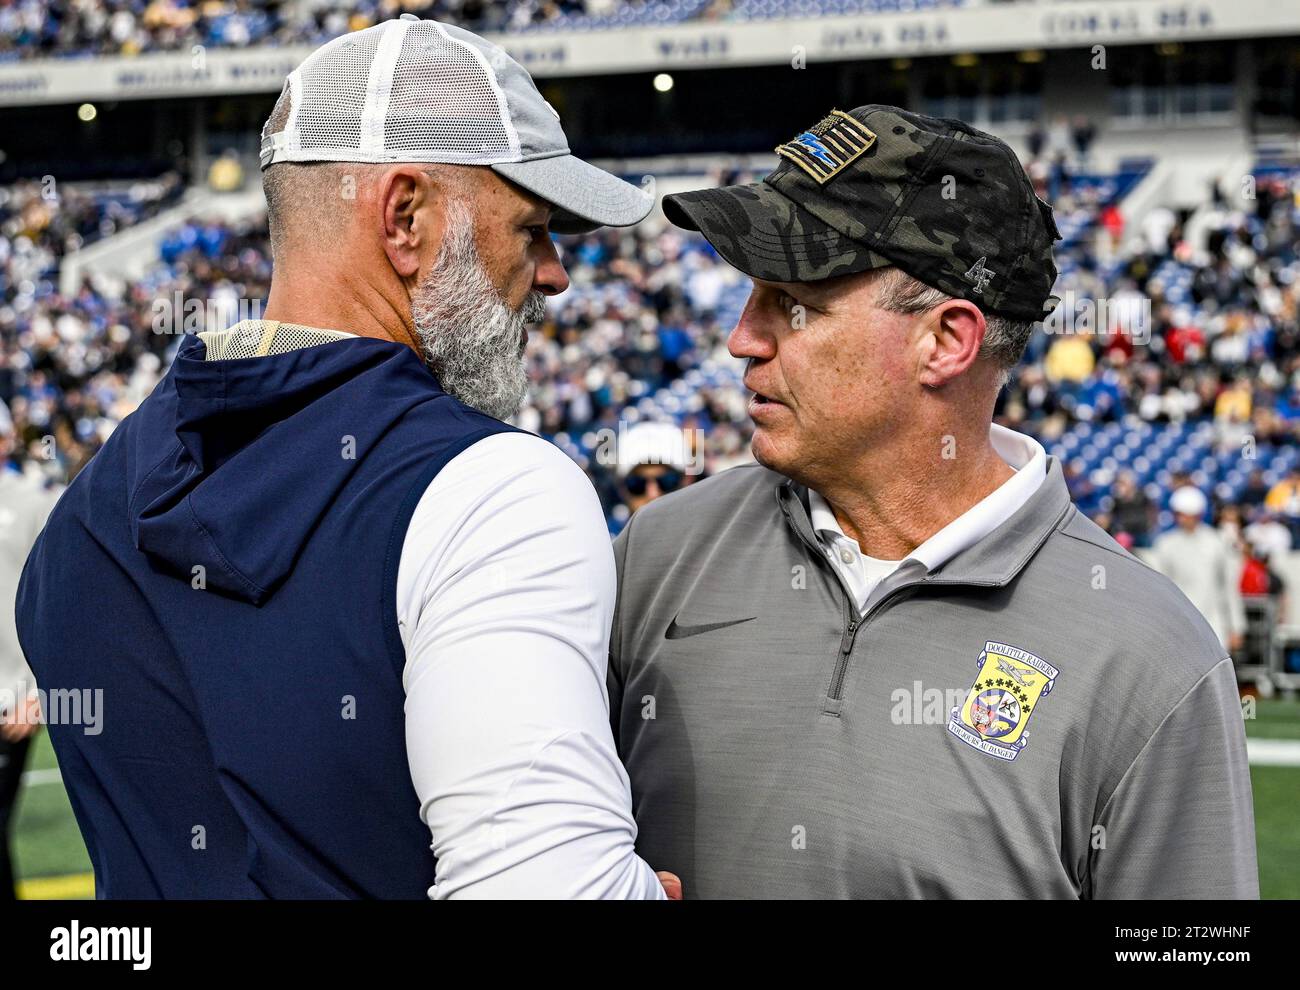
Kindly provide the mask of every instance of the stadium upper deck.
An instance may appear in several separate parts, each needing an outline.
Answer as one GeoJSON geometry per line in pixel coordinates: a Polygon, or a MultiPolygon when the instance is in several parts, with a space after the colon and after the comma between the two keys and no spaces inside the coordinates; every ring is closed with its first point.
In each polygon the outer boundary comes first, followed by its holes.
{"type": "Polygon", "coordinates": [[[127,56],[189,49],[197,45],[209,49],[316,44],[406,12],[454,23],[479,32],[593,31],[661,26],[692,21],[737,21],[812,15],[833,16],[907,12],[976,4],[981,0],[506,0],[497,3],[478,0],[327,0],[323,3],[253,0],[90,0],[72,5],[59,0],[11,0],[0,6],[0,59],[58,57],[127,56]]]}
{"type": "Polygon", "coordinates": [[[941,54],[1047,50],[1295,35],[1295,13],[1275,0],[1102,0],[1096,3],[1050,0],[507,0],[498,4],[470,0],[438,0],[422,6],[414,2],[282,3],[248,0],[89,0],[76,6],[57,0],[3,0],[0,4],[0,105],[274,92],[287,73],[322,41],[394,15],[404,9],[464,24],[492,37],[538,77],[637,73],[667,69],[805,65],[941,54]]]}

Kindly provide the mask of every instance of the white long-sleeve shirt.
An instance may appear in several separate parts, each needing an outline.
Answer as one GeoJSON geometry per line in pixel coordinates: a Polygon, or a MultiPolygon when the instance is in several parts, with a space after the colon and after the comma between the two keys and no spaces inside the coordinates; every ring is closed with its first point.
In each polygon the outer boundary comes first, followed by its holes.
{"type": "MultiPolygon", "coordinates": [[[[609,633],[615,598],[615,575],[611,544],[597,497],[585,474],[557,448],[534,435],[511,433],[482,439],[452,459],[431,482],[411,516],[397,577],[397,621],[405,650],[406,740],[410,770],[438,866],[430,897],[665,899],[658,877],[636,854],[629,779],[613,743],[606,683],[609,633]]],[[[350,333],[293,325],[282,341],[272,321],[244,321],[227,330],[202,333],[209,360],[259,355],[352,338],[350,333]]]]}
{"type": "Polygon", "coordinates": [[[398,622],[407,657],[404,674],[407,746],[411,772],[438,864],[430,897],[664,898],[654,871],[636,855],[629,779],[617,755],[609,723],[606,676],[608,637],[615,597],[614,559],[599,503],[587,477],[564,453],[535,435],[505,434],[483,439],[454,458],[435,477],[416,508],[405,538],[397,580],[398,622]]]}

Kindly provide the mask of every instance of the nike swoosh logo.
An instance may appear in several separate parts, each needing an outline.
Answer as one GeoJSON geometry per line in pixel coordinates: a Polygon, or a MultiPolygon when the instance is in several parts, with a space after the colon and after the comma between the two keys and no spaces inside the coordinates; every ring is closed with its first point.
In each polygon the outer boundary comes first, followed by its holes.
{"type": "Polygon", "coordinates": [[[669,640],[681,639],[721,629],[751,621],[757,618],[757,616],[722,622],[687,626],[678,624],[675,615],[665,633],[665,638],[669,640]]]}

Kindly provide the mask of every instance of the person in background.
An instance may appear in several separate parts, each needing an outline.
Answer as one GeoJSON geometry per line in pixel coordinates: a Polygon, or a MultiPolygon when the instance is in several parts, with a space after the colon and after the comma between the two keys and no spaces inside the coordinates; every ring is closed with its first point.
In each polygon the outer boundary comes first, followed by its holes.
{"type": "Polygon", "coordinates": [[[1043,152],[1046,141],[1046,136],[1041,123],[1035,123],[1028,134],[1027,143],[1029,154],[1031,159],[1037,159],[1043,152]]]}
{"type": "Polygon", "coordinates": [[[1244,551],[1245,547],[1245,538],[1243,534],[1244,523],[1241,507],[1233,503],[1223,503],[1218,506],[1215,512],[1213,524],[1225,545],[1232,554],[1240,556],[1244,551]]]}
{"type": "Polygon", "coordinates": [[[1245,618],[1239,587],[1239,563],[1218,532],[1203,522],[1207,507],[1206,496],[1196,487],[1182,486],[1173,493],[1170,502],[1177,526],[1156,540],[1151,557],[1153,565],[1172,580],[1207,620],[1230,654],[1240,650],[1244,640],[1245,618]]]}
{"type": "Polygon", "coordinates": [[[1154,520],[1155,510],[1150,498],[1138,486],[1132,471],[1123,471],[1118,476],[1112,493],[1114,502],[1111,512],[1111,525],[1109,531],[1113,536],[1123,533],[1130,535],[1134,546],[1145,548],[1151,545],[1151,531],[1154,520]]]}
{"type": "Polygon", "coordinates": [[[686,434],[675,425],[666,423],[641,423],[626,431],[618,449],[619,491],[630,515],[644,506],[668,493],[690,484],[693,479],[691,471],[691,455],[686,434]]]}
{"type": "Polygon", "coordinates": [[[1259,542],[1246,539],[1244,543],[1243,567],[1239,587],[1243,596],[1259,596],[1276,599],[1283,593],[1285,585],[1282,579],[1270,565],[1274,550],[1267,541],[1259,542]]]}
{"type": "MultiPolygon", "coordinates": [[[[1242,596],[1269,603],[1268,609],[1264,614],[1264,622],[1269,625],[1275,622],[1277,616],[1284,614],[1285,582],[1272,565],[1279,558],[1277,554],[1278,546],[1270,531],[1247,528],[1247,536],[1242,541],[1242,563],[1239,587],[1242,596]]],[[[1251,636],[1245,641],[1239,662],[1257,665],[1269,664],[1270,641],[1268,636],[1251,636]]],[[[1290,534],[1282,528],[1289,549],[1290,534]]]]}
{"type": "Polygon", "coordinates": [[[1092,375],[1096,365],[1089,334],[1081,332],[1062,334],[1055,339],[1048,349],[1044,362],[1044,371],[1049,381],[1059,385],[1080,385],[1092,375]]]}
{"type": "Polygon", "coordinates": [[[1290,529],[1279,519],[1277,513],[1264,507],[1256,513],[1253,521],[1245,527],[1243,533],[1244,541],[1257,550],[1262,559],[1279,560],[1292,549],[1293,541],[1290,529]]]}
{"type": "Polygon", "coordinates": [[[1098,242],[1102,260],[1109,260],[1119,248],[1122,242],[1125,219],[1118,203],[1110,203],[1101,210],[1099,218],[1099,235],[1098,242]]]}
{"type": "Polygon", "coordinates": [[[1083,116],[1075,116],[1071,130],[1071,136],[1077,156],[1080,167],[1086,167],[1088,163],[1089,153],[1093,142],[1096,136],[1096,127],[1089,119],[1083,116]]]}
{"type": "Polygon", "coordinates": [[[1285,477],[1270,489],[1264,501],[1265,507],[1280,514],[1291,530],[1294,541],[1300,541],[1300,464],[1291,469],[1285,477]]]}
{"type": "Polygon", "coordinates": [[[15,598],[23,564],[57,497],[44,489],[40,482],[23,474],[10,460],[14,447],[14,427],[7,407],[0,401],[0,901],[12,900],[15,895],[14,875],[10,857],[9,828],[29,747],[40,726],[41,712],[35,680],[21,653],[15,622],[15,598]]]}
{"type": "Polygon", "coordinates": [[[1270,487],[1264,477],[1263,471],[1257,468],[1251,471],[1246,485],[1242,492],[1241,499],[1242,504],[1248,507],[1258,506],[1263,504],[1269,493],[1270,487]]]}

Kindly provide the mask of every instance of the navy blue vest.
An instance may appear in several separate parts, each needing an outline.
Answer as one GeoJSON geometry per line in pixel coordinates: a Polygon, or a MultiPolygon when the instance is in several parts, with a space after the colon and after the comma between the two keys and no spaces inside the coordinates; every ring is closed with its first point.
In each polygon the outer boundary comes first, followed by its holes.
{"type": "Polygon", "coordinates": [[[395,579],[407,524],[428,483],[451,458],[481,438],[513,429],[450,398],[410,348],[360,337],[267,357],[205,362],[203,342],[188,337],[168,374],[138,410],[126,419],[61,497],[26,565],[17,600],[19,639],[42,690],[102,691],[101,732],[90,735],[82,724],[49,726],[64,779],[94,866],[98,896],[116,898],[421,898],[434,880],[434,860],[409,773],[404,734],[403,649],[396,626],[395,579]]]}

